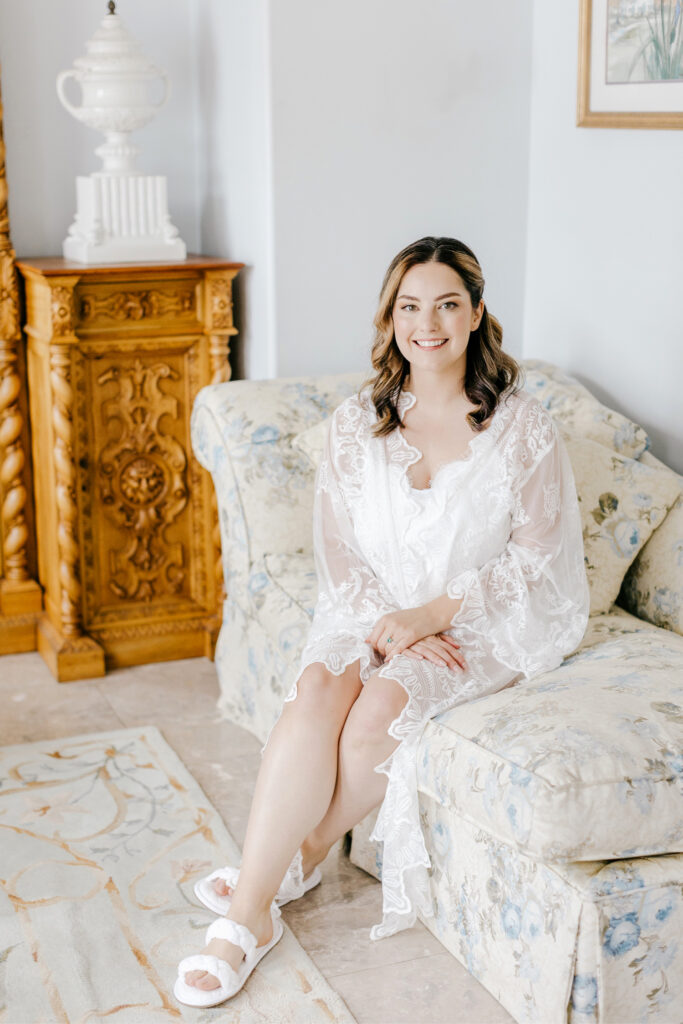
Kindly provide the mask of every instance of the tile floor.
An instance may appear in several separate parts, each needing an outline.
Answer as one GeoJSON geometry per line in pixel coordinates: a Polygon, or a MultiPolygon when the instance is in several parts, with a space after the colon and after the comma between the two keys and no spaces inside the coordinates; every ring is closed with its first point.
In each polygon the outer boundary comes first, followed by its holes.
{"type": "MultiPolygon", "coordinates": [[[[100,679],[58,684],[51,676],[38,653],[0,656],[0,745],[148,724],[156,725],[206,793],[240,846],[243,842],[253,787],[259,765],[261,744],[248,732],[216,717],[217,680],[213,663],[205,658],[161,663],[114,671],[100,679]]],[[[351,864],[339,844],[323,864],[323,883],[301,900],[283,908],[283,915],[298,940],[361,1024],[508,1024],[513,1020],[421,924],[377,943],[368,939],[369,927],[380,919],[381,893],[379,882],[351,864]]]]}

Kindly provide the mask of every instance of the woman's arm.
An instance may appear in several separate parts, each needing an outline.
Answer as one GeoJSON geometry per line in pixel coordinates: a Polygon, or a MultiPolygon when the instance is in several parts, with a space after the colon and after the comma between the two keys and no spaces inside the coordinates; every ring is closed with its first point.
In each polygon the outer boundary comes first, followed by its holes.
{"type": "Polygon", "coordinates": [[[338,628],[347,628],[352,632],[360,632],[361,637],[387,612],[398,609],[398,605],[368,564],[360,549],[346,501],[345,488],[353,474],[358,453],[353,446],[358,444],[357,432],[340,426],[338,415],[333,415],[323,457],[317,470],[313,518],[314,551],[318,581],[317,617],[334,616],[338,628]]]}

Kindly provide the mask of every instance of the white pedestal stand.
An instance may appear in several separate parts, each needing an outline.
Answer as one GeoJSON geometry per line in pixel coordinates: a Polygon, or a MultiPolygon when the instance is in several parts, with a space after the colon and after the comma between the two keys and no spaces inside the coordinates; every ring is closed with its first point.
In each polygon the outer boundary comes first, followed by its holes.
{"type": "Polygon", "coordinates": [[[136,261],[181,260],[186,259],[186,245],[178,236],[178,230],[171,222],[167,202],[167,180],[165,176],[135,174],[110,174],[103,171],[87,176],[78,176],[76,180],[77,194],[77,210],[75,219],[63,244],[63,254],[66,259],[86,263],[107,263],[136,261]]]}

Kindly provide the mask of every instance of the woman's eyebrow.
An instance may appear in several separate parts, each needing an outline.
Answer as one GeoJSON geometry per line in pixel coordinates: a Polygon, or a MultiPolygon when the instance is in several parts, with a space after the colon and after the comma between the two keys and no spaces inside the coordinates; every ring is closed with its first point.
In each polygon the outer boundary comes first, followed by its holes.
{"type": "MultiPolygon", "coordinates": [[[[447,293],[436,297],[434,301],[439,301],[445,298],[452,296],[462,296],[462,293],[456,291],[447,293]]],[[[397,299],[406,299],[414,301],[421,301],[417,297],[406,295],[399,295],[397,299]]]]}

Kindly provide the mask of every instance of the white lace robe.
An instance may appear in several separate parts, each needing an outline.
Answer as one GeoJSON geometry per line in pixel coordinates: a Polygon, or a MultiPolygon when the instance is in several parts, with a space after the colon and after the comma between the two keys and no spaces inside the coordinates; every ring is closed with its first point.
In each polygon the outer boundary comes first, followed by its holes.
{"type": "MultiPolygon", "coordinates": [[[[383,920],[370,931],[374,940],[413,925],[417,912],[433,914],[428,885],[429,858],[420,828],[417,783],[417,749],[425,723],[440,712],[557,666],[579,644],[587,623],[589,602],[580,519],[573,476],[567,453],[550,416],[535,398],[520,390],[500,402],[487,430],[473,437],[466,457],[440,466],[427,490],[412,488],[407,471],[422,456],[397,429],[381,439],[370,435],[377,416],[368,389],[343,401],[332,417],[326,448],[317,473],[314,515],[314,543],[319,592],[309,639],[302,655],[300,672],[313,662],[321,662],[336,675],[358,658],[363,684],[374,671],[397,682],[407,691],[408,702],[387,731],[401,743],[376,770],[388,776],[387,789],[372,837],[383,842],[383,920]],[[465,599],[447,632],[459,642],[468,667],[465,671],[399,655],[386,662],[364,639],[385,612],[422,605],[443,594],[465,599]]],[[[400,417],[417,399],[405,390],[397,401],[400,417]]],[[[296,681],[286,700],[296,699],[296,681]]]]}

